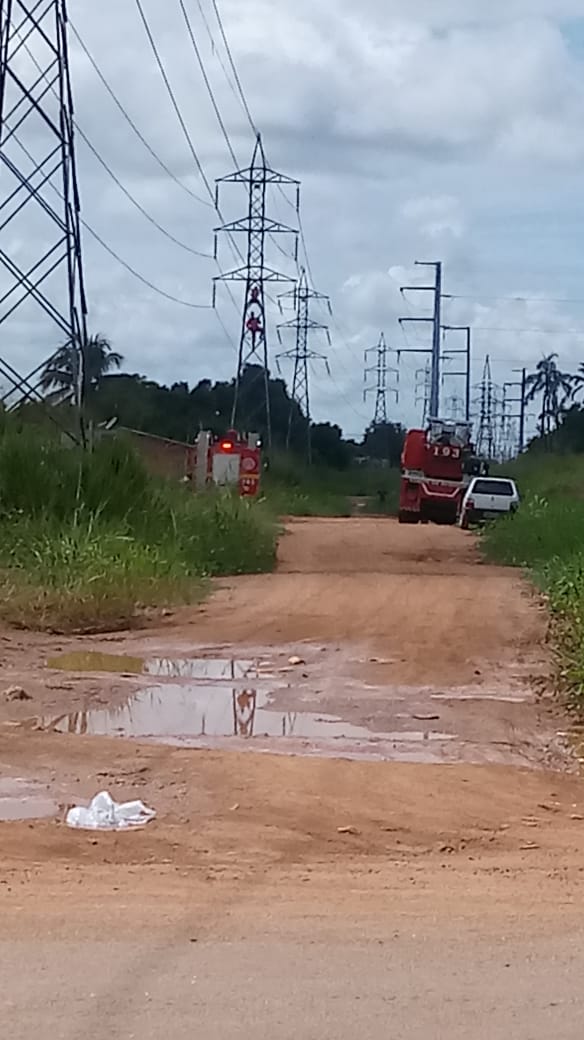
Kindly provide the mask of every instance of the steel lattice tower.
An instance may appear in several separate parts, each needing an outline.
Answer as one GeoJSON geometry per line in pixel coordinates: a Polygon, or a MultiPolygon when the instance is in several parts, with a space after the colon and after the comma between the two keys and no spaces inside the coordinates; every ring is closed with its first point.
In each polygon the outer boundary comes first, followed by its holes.
{"type": "Polygon", "coordinates": [[[310,465],[312,460],[311,437],[311,422],[309,384],[309,360],[314,359],[322,360],[329,371],[327,356],[313,351],[310,347],[310,333],[315,330],[323,330],[330,346],[331,342],[328,327],[312,319],[310,315],[310,306],[312,301],[319,300],[324,301],[332,315],[329,297],[309,287],[305,269],[301,268],[298,284],[292,292],[279,295],[280,307],[282,299],[291,299],[296,313],[294,319],[279,325],[277,330],[280,343],[282,342],[281,329],[292,329],[296,330],[296,340],[294,348],[278,355],[278,359],[290,359],[294,362],[291,392],[291,405],[289,416],[286,446],[290,447],[295,418],[305,423],[307,460],[310,465]]]}
{"type": "Polygon", "coordinates": [[[296,187],[296,213],[299,211],[299,181],[272,170],[267,164],[261,138],[258,134],[250,166],[218,179],[216,183],[216,208],[219,213],[219,186],[226,183],[246,184],[248,191],[248,213],[246,217],[222,225],[215,230],[215,258],[217,258],[217,236],[220,231],[230,235],[243,232],[247,237],[247,255],[244,265],[221,274],[214,279],[214,305],[217,281],[236,281],[246,283],[231,422],[236,428],[239,415],[248,420],[250,408],[244,397],[253,392],[255,380],[245,379],[247,366],[258,366],[258,374],[264,383],[265,421],[268,441],[271,445],[271,423],[269,393],[269,376],[265,297],[265,283],[291,282],[293,278],[265,265],[266,237],[282,234],[294,235],[295,245],[294,255],[297,259],[298,230],[266,216],[266,193],[269,185],[287,185],[296,187]]]}
{"type": "MultiPolygon", "coordinates": [[[[87,334],[87,310],[82,255],[79,196],[75,152],[73,103],[69,60],[66,0],[0,0],[0,233],[0,334],[5,344],[14,343],[14,335],[7,330],[11,319],[16,313],[23,323],[38,325],[39,311],[48,319],[46,330],[38,332],[44,351],[49,343],[51,356],[65,343],[74,349],[74,398],[81,412],[84,386],[83,360],[87,334]]],[[[39,398],[40,375],[48,361],[44,360],[25,378],[6,360],[0,359],[0,371],[12,385],[9,395],[19,392],[26,398],[39,398]]]]}
{"type": "Polygon", "coordinates": [[[484,365],[483,374],[480,386],[480,408],[476,444],[478,454],[483,454],[489,459],[494,459],[496,450],[496,418],[495,414],[496,404],[496,396],[491,371],[490,358],[487,354],[484,365]]]}
{"type": "Polygon", "coordinates": [[[395,389],[389,390],[387,383],[388,372],[392,372],[398,378],[397,369],[388,367],[387,358],[389,348],[386,343],[384,334],[382,331],[378,344],[374,347],[367,349],[364,354],[365,360],[364,375],[366,384],[370,374],[375,373],[376,381],[374,386],[365,386],[363,396],[365,401],[370,393],[376,393],[374,417],[373,421],[374,425],[384,424],[388,423],[387,400],[388,391],[394,393],[397,400],[397,393],[395,389]],[[375,351],[376,359],[375,364],[368,366],[368,358],[375,351]]]}
{"type": "Polygon", "coordinates": [[[422,422],[425,426],[429,416],[430,391],[431,385],[431,364],[428,359],[424,368],[415,370],[415,405],[422,404],[422,422]]]}

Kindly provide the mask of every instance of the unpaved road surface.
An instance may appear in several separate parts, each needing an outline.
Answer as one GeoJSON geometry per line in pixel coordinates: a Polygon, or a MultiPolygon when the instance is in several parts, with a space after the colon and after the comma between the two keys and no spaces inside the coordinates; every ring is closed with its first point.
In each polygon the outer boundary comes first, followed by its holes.
{"type": "Polygon", "coordinates": [[[167,618],[160,628],[96,639],[66,639],[3,633],[0,709],[0,817],[0,844],[0,1011],[11,1039],[58,1038],[285,1038],[447,1038],[451,1040],[570,1040],[582,1037],[584,945],[584,789],[564,735],[569,727],[542,691],[549,664],[545,647],[546,617],[542,605],[517,573],[481,564],[473,538],[452,529],[400,527],[390,520],[365,519],[293,521],[282,540],[277,574],[223,581],[203,607],[167,618]],[[157,820],[139,832],[117,834],[73,832],[62,823],[63,807],[105,787],[119,800],[138,797],[158,810],[157,820]]]}

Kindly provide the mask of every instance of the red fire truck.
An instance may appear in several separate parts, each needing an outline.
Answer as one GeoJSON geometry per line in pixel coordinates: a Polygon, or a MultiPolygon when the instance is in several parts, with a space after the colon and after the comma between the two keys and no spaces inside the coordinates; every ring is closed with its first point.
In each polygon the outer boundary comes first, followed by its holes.
{"type": "Polygon", "coordinates": [[[467,422],[430,419],[426,429],[412,429],[407,432],[402,453],[399,510],[399,523],[431,522],[446,524],[456,523],[461,501],[471,476],[484,472],[485,464],[475,456],[471,438],[471,424],[467,422]]]}
{"type": "Polygon", "coordinates": [[[212,486],[237,487],[241,497],[255,497],[258,493],[260,484],[261,464],[261,446],[259,437],[254,433],[243,437],[234,430],[228,430],[224,437],[214,437],[209,431],[203,431],[198,435],[196,443],[191,450],[187,466],[187,477],[192,480],[197,490],[212,486]]]}

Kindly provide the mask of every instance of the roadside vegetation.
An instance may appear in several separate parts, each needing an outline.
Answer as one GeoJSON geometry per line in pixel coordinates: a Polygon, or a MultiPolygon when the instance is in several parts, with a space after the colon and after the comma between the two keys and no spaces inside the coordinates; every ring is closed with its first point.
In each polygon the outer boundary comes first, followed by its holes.
{"type": "Polygon", "coordinates": [[[399,469],[353,464],[341,470],[319,464],[308,467],[292,457],[281,454],[272,458],[270,468],[263,481],[263,498],[268,509],[279,516],[348,516],[359,512],[372,513],[397,514],[399,491],[399,469]]]}
{"type": "MultiPolygon", "coordinates": [[[[267,571],[274,567],[281,516],[347,515],[360,512],[395,512],[398,482],[396,467],[405,433],[398,423],[369,424],[360,443],[343,437],[341,427],[330,423],[310,423],[313,466],[305,465],[307,421],[282,379],[268,380],[273,443],[259,501],[245,502],[230,492],[195,494],[172,479],[155,478],[147,451],[141,457],[126,439],[136,431],[188,444],[198,428],[224,433],[232,410],[235,382],[161,385],[141,376],[118,372],[124,359],[100,333],[85,345],[83,375],[85,432],[96,445],[84,454],[57,428],[75,430],[79,421],[72,406],[79,375],[79,354],[71,343],[61,347],[46,366],[41,381],[45,402],[22,401],[13,415],[0,414],[0,617],[13,625],[64,632],[108,630],[137,623],[151,612],[193,601],[204,594],[205,579],[217,575],[267,571]],[[118,428],[113,437],[99,435],[103,426],[118,428]]],[[[249,412],[239,422],[267,438],[264,386],[251,365],[242,376],[249,412]]]]}
{"type": "Polygon", "coordinates": [[[534,455],[528,454],[505,468],[505,472],[518,481],[523,503],[517,514],[499,521],[484,532],[484,544],[487,555],[494,560],[527,569],[548,599],[558,656],[558,673],[559,685],[575,708],[584,710],[584,455],[534,455]]]}
{"type": "Polygon", "coordinates": [[[12,625],[56,631],[92,631],[118,628],[132,623],[151,608],[162,608],[195,601],[204,593],[204,581],[207,576],[265,571],[273,568],[278,530],[271,515],[228,494],[194,495],[189,491],[152,478],[124,441],[104,439],[88,455],[37,428],[6,423],[0,437],[0,616],[12,625]]]}

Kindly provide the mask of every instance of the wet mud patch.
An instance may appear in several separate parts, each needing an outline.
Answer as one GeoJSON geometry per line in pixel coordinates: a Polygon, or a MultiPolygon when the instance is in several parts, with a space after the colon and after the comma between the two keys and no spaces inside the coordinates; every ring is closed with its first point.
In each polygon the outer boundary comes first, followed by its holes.
{"type": "Polygon", "coordinates": [[[55,817],[59,811],[59,805],[39,783],[19,777],[13,778],[0,778],[0,822],[30,820],[55,817]]]}

